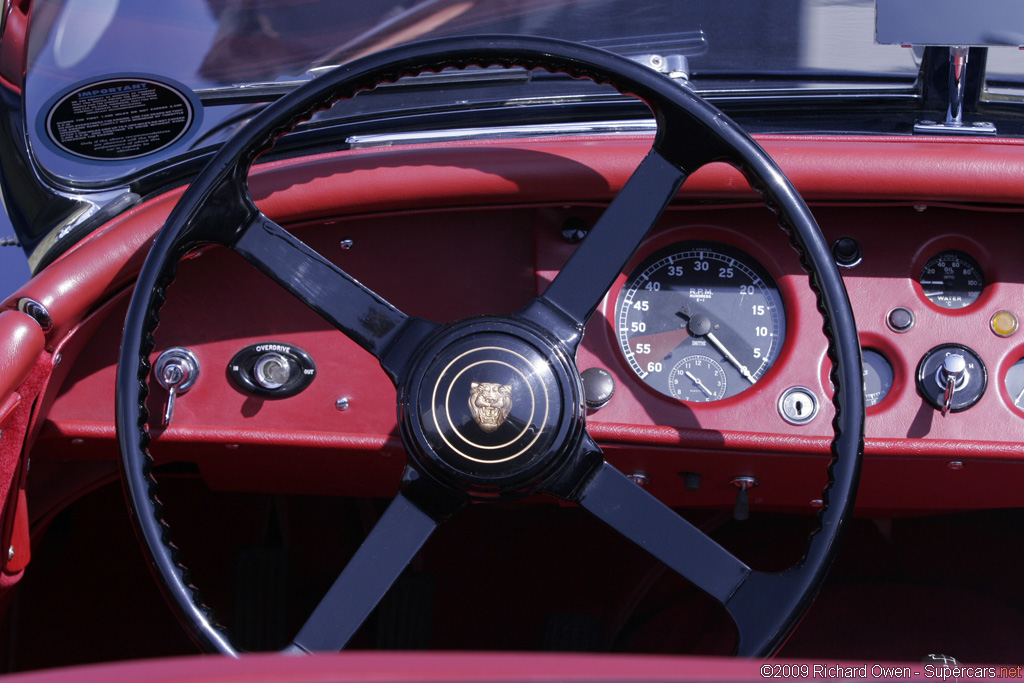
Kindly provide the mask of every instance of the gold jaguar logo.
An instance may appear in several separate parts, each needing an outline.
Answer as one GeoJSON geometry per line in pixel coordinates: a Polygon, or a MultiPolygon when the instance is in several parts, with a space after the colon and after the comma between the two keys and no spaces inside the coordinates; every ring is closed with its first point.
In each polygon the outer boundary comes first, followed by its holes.
{"type": "Polygon", "coordinates": [[[476,422],[484,432],[490,433],[498,429],[504,422],[512,408],[511,386],[494,383],[481,383],[473,382],[471,386],[469,405],[472,416],[476,422]]]}

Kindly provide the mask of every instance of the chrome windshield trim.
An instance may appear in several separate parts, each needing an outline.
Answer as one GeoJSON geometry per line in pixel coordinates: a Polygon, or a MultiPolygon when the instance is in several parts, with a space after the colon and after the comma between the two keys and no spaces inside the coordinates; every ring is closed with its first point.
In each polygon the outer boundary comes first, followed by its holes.
{"type": "Polygon", "coordinates": [[[603,135],[626,134],[653,135],[656,131],[656,123],[652,118],[641,120],[619,120],[595,122],[562,123],[463,128],[440,130],[403,132],[399,133],[354,135],[347,138],[346,142],[353,148],[376,147],[422,143],[474,139],[505,138],[521,138],[560,135],[603,135]]]}

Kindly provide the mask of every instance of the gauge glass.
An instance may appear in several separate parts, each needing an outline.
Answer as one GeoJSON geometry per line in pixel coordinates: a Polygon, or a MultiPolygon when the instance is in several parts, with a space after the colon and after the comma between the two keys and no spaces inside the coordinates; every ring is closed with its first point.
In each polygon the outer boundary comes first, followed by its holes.
{"type": "Polygon", "coordinates": [[[724,397],[727,386],[727,381],[724,370],[721,365],[712,359],[701,355],[693,355],[680,360],[673,368],[669,377],[669,389],[674,396],[685,401],[703,402],[719,400],[724,397]]]}
{"type": "Polygon", "coordinates": [[[871,349],[864,349],[862,353],[863,363],[863,373],[865,406],[870,407],[876,405],[886,398],[893,385],[894,379],[894,371],[892,366],[886,358],[878,351],[871,349]]]}
{"type": "Polygon", "coordinates": [[[1024,411],[1024,357],[1012,365],[1007,372],[1004,382],[1006,390],[1013,405],[1019,410],[1024,411]]]}
{"type": "Polygon", "coordinates": [[[927,298],[938,306],[949,309],[959,309],[969,305],[978,299],[984,286],[983,274],[979,265],[973,258],[961,251],[950,250],[942,252],[929,259],[923,268],[919,281],[927,298]]]}
{"type": "Polygon", "coordinates": [[[784,307],[776,283],[756,260],[741,250],[718,242],[694,241],[674,244],[650,255],[630,275],[616,300],[616,329],[621,352],[637,376],[659,393],[686,401],[700,402],[715,401],[741,393],[758,382],[777,358],[784,341],[786,323],[784,307]]]}

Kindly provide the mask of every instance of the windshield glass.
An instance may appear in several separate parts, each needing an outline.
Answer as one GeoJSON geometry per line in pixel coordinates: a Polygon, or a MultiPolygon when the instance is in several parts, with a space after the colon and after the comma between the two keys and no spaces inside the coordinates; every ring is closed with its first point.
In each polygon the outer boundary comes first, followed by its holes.
{"type": "Polygon", "coordinates": [[[829,87],[912,82],[920,66],[916,50],[874,43],[874,0],[664,0],[639,3],[630,0],[384,0],[376,2],[338,2],[331,0],[45,0],[34,3],[28,49],[29,65],[25,91],[29,133],[37,160],[51,173],[66,180],[86,184],[120,179],[212,141],[210,134],[254,105],[214,99],[211,90],[249,83],[305,79],[311,69],[340,63],[407,41],[476,33],[518,33],[582,41],[631,56],[653,53],[687,56],[691,79],[698,91],[751,91],[783,81],[806,88],[827,81],[829,87]]]}

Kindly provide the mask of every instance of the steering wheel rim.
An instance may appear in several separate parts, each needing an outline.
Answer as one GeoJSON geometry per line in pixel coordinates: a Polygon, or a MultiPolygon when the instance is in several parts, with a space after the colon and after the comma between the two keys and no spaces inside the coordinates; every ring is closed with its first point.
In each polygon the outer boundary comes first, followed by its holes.
{"type": "MultiPolygon", "coordinates": [[[[710,594],[728,610],[739,630],[738,655],[764,655],[779,647],[814,598],[838,549],[838,542],[853,507],[863,448],[864,410],[859,342],[848,297],[829,250],[805,203],[768,155],[734,123],[687,88],[624,58],[591,47],[535,37],[486,36],[444,39],[398,47],[343,65],[270,105],[224,146],[181,197],[157,238],[140,272],[128,311],[117,376],[116,418],[122,476],[132,519],[165,596],[200,648],[235,656],[237,651],[203,603],[172,543],[152,474],[145,398],[159,310],[180,258],[198,245],[219,244],[235,250],[376,357],[396,385],[401,429],[409,458],[400,492],[287,650],[305,652],[342,648],[437,525],[466,503],[546,493],[577,503],[710,594]],[[799,564],[779,574],[753,571],[609,465],[586,433],[581,381],[573,359],[587,319],[689,174],[713,161],[725,161],[739,168],[779,217],[810,276],[828,340],[835,409],[832,455],[818,525],[799,564]],[[470,65],[539,68],[608,84],[647,103],[659,124],[652,149],[549,288],[515,315],[474,318],[442,326],[403,314],[265,217],[250,199],[245,178],[254,159],[303,119],[341,99],[408,75],[470,65]],[[530,416],[543,413],[545,419],[527,425],[518,441],[491,446],[487,436],[464,437],[456,424],[468,412],[436,397],[464,391],[470,372],[461,366],[513,367],[510,382],[529,391],[530,416]],[[551,371],[533,373],[535,365],[546,365],[551,371]]],[[[490,408],[499,398],[470,396],[490,408]]]]}

